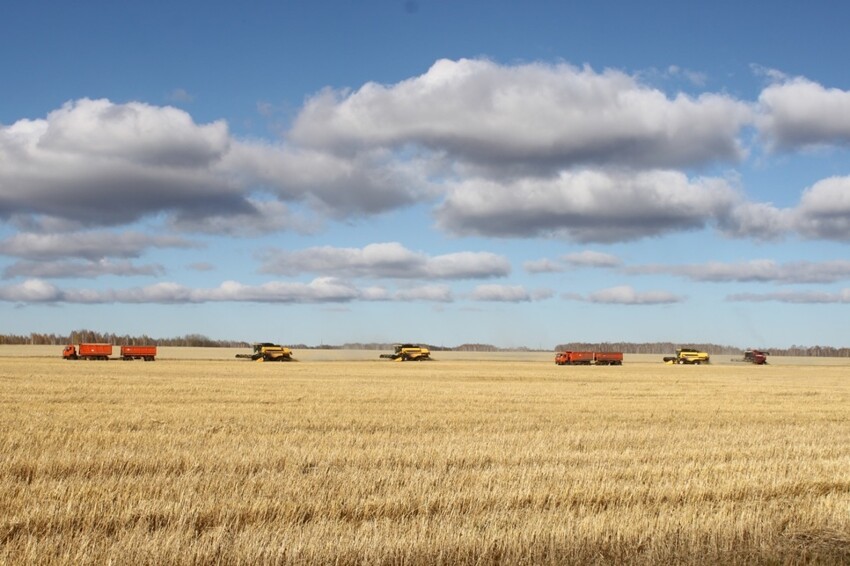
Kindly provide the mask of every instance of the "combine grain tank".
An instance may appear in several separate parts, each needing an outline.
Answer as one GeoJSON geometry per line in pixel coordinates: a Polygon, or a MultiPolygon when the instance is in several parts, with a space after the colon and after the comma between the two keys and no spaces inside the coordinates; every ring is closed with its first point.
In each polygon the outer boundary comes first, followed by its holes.
{"type": "Polygon", "coordinates": [[[69,360],[87,359],[88,360],[108,360],[112,353],[113,347],[111,344],[93,343],[82,343],[77,346],[71,345],[67,345],[63,351],[63,358],[69,360]]]}
{"type": "Polygon", "coordinates": [[[157,347],[148,345],[146,346],[120,346],[120,353],[121,359],[127,361],[135,359],[142,359],[145,361],[154,361],[157,354],[157,347]]]}

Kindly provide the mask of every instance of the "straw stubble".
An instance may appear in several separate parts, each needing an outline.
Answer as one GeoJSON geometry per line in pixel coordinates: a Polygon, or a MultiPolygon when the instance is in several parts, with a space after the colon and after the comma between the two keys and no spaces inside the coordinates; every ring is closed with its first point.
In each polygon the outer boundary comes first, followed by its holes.
{"type": "Polygon", "coordinates": [[[381,564],[722,562],[726,563],[847,562],[850,558],[850,389],[846,366],[726,366],[682,367],[640,363],[615,367],[560,367],[543,362],[461,360],[403,364],[376,361],[263,364],[225,360],[160,360],[156,362],[72,362],[40,358],[0,358],[0,449],[0,563],[296,563],[381,564]]]}

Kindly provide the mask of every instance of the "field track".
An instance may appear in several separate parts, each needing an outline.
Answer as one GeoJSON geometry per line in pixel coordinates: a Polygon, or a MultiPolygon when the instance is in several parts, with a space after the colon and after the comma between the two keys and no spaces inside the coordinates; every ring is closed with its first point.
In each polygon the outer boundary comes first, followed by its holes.
{"type": "Polygon", "coordinates": [[[295,351],[296,363],[260,364],[232,359],[239,350],[163,349],[156,363],[61,361],[61,347],[0,347],[0,564],[213,564],[467,564],[850,563],[850,360],[773,360],[764,367],[724,362],[698,367],[664,366],[659,356],[627,358],[623,367],[555,367],[550,353],[480,354],[434,353],[435,362],[403,364],[376,360],[378,352],[295,351]]]}

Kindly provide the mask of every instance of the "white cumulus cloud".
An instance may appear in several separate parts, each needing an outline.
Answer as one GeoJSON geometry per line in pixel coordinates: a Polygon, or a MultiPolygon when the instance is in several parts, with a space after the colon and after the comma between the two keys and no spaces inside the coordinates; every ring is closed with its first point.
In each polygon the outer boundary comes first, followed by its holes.
{"type": "Polygon", "coordinates": [[[660,235],[672,232],[701,229],[719,217],[727,215],[730,208],[740,200],[739,196],[724,180],[708,178],[689,179],[682,173],[671,171],[651,171],[631,173],[583,170],[576,172],[564,172],[552,179],[529,179],[501,182],[479,179],[464,181],[454,186],[445,201],[436,211],[438,225],[453,234],[507,237],[556,237],[581,242],[616,242],[660,235]]]}
{"type": "Polygon", "coordinates": [[[828,88],[804,78],[794,78],[772,84],[763,90],[759,97],[759,112],[757,123],[761,135],[770,148],[778,150],[789,150],[824,145],[850,145],[850,91],[828,88]]]}
{"type": "Polygon", "coordinates": [[[650,305],[667,304],[681,302],[683,298],[672,293],[664,291],[652,291],[638,292],[630,286],[624,285],[595,291],[580,299],[593,303],[597,303],[627,305],[650,305]]]}
{"type": "Polygon", "coordinates": [[[741,127],[751,120],[750,106],[725,95],[707,94],[694,98],[681,94],[671,98],[624,73],[612,70],[597,72],[588,67],[578,68],[565,64],[541,64],[502,65],[482,59],[438,60],[425,74],[390,85],[368,83],[354,91],[325,91],[307,101],[290,134],[300,145],[328,149],[336,153],[355,153],[369,148],[414,146],[450,155],[452,159],[486,168],[551,169],[589,163],[658,167],[686,166],[721,160],[736,160],[744,156],[736,137],[741,127]]]}
{"type": "Polygon", "coordinates": [[[362,248],[340,248],[329,246],[316,247],[295,251],[274,250],[265,254],[262,268],[262,272],[283,275],[295,275],[306,273],[351,277],[413,279],[476,279],[507,276],[510,272],[510,264],[506,258],[489,252],[462,252],[433,256],[410,250],[397,242],[370,244],[362,248]]]}

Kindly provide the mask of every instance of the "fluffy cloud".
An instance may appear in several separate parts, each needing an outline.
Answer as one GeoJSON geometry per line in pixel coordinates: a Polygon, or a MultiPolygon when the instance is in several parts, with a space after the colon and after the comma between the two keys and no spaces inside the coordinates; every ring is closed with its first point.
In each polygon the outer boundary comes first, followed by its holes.
{"type": "Polygon", "coordinates": [[[309,100],[295,122],[290,136],[300,145],[351,154],[375,147],[396,148],[414,146],[445,154],[460,162],[502,171],[506,168],[542,171],[589,163],[657,167],[687,166],[721,160],[738,160],[743,154],[736,138],[741,127],[752,119],[749,106],[724,95],[706,94],[695,99],[681,94],[671,99],[661,92],[641,84],[636,78],[617,71],[598,72],[566,65],[529,64],[505,66],[484,60],[438,60],[425,74],[388,86],[370,83],[353,92],[326,90],[309,100]]]}
{"type": "Polygon", "coordinates": [[[827,178],[816,183],[804,191],[798,206],[793,212],[796,228],[803,236],[816,239],[826,239],[844,241],[850,241],[850,176],[827,178]]]}
{"type": "Polygon", "coordinates": [[[547,258],[542,258],[540,259],[527,261],[523,263],[523,268],[529,273],[557,273],[562,272],[567,268],[560,262],[551,260],[547,258]]]}
{"type": "MultiPolygon", "coordinates": [[[[806,190],[797,209],[779,209],[768,203],[749,202],[723,179],[688,177],[678,169],[743,159],[740,131],[755,122],[762,140],[774,150],[850,142],[850,92],[826,88],[805,79],[780,79],[764,89],[756,105],[721,94],[668,95],[646,84],[636,75],[556,64],[500,65],[489,60],[439,60],[425,73],[391,85],[368,83],[352,91],[325,90],[308,99],[284,137],[276,142],[236,139],[222,120],[199,124],[184,110],[141,103],[83,99],[69,102],[40,119],[23,119],[0,127],[0,218],[30,232],[124,226],[144,218],[160,218],[173,231],[248,236],[286,230],[309,232],[326,216],[337,219],[380,213],[419,203],[441,202],[434,212],[439,227],[451,234],[505,237],[551,237],[583,242],[617,242],[715,226],[733,238],[776,239],[795,232],[808,238],[850,240],[850,206],[846,202],[848,178],[825,179],[806,190]]],[[[558,269],[558,264],[531,264],[530,271],[558,269]]]]}
{"type": "Polygon", "coordinates": [[[167,224],[170,229],[179,232],[183,232],[250,237],[285,230],[295,231],[304,234],[315,231],[320,222],[316,220],[311,221],[304,215],[293,214],[285,204],[278,201],[245,198],[246,209],[234,211],[202,211],[187,210],[178,212],[169,219],[167,224]]]}
{"type": "Polygon", "coordinates": [[[305,273],[350,277],[413,279],[476,279],[505,276],[510,273],[510,264],[506,258],[489,252],[461,252],[436,256],[430,256],[409,250],[397,242],[369,244],[362,248],[339,248],[327,246],[295,251],[276,250],[265,254],[261,272],[283,275],[294,275],[305,273]]]}
{"type": "Polygon", "coordinates": [[[268,204],[259,205],[254,193],[271,193],[283,201],[299,201],[338,217],[383,211],[414,202],[425,194],[427,186],[415,160],[397,160],[383,151],[366,152],[357,156],[336,156],[316,150],[301,150],[285,145],[233,139],[223,121],[197,125],[186,111],[170,107],[159,107],[137,102],[118,104],[105,100],[82,99],[68,103],[39,120],[22,119],[8,126],[0,126],[0,220],[14,218],[26,224],[28,216],[73,224],[79,227],[116,226],[161,213],[174,216],[173,226],[184,230],[237,232],[234,225],[250,223],[265,231],[290,228],[292,218],[270,216],[268,204]]]}
{"type": "Polygon", "coordinates": [[[768,293],[743,293],[731,294],[727,296],[727,301],[740,302],[777,302],[797,304],[817,304],[850,303],[850,289],[846,288],[834,293],[811,291],[780,291],[768,293]]]}
{"type": "Polygon", "coordinates": [[[574,294],[565,295],[566,299],[581,300],[593,303],[628,305],[652,305],[676,303],[684,300],[684,298],[665,291],[655,291],[641,292],[635,291],[631,286],[617,286],[610,288],[601,290],[591,293],[584,297],[574,294]]]}
{"type": "Polygon", "coordinates": [[[618,257],[606,253],[589,250],[565,255],[562,259],[570,265],[584,267],[599,267],[603,268],[616,267],[620,266],[622,262],[618,257]]]}
{"type": "Polygon", "coordinates": [[[448,303],[453,301],[453,294],[449,286],[443,285],[426,285],[407,289],[403,289],[396,292],[394,296],[395,300],[408,301],[420,301],[448,303]]]}
{"type": "Polygon", "coordinates": [[[82,258],[94,261],[106,257],[137,258],[148,248],[197,248],[198,244],[177,236],[150,235],[139,232],[86,231],[69,233],[19,233],[0,242],[0,254],[34,260],[63,260],[69,258],[82,258]]]}
{"type": "Polygon", "coordinates": [[[226,125],[222,121],[199,126],[183,111],[167,107],[157,107],[135,102],[117,105],[105,100],[82,100],[69,103],[40,120],[21,120],[0,130],[0,218],[18,214],[42,215],[71,220],[94,226],[110,226],[130,222],[148,214],[168,210],[206,206],[240,208],[241,199],[230,180],[214,171],[214,166],[228,150],[230,141],[226,125]]]}
{"type": "Polygon", "coordinates": [[[530,273],[545,273],[564,272],[568,267],[583,268],[581,267],[600,268],[612,268],[622,265],[622,261],[617,257],[613,255],[590,250],[583,250],[585,251],[567,254],[554,261],[546,258],[526,262],[522,265],[526,271],[530,273]]]}
{"type": "Polygon", "coordinates": [[[850,279],[850,261],[841,260],[818,262],[800,261],[781,263],[766,259],[734,263],[712,262],[701,264],[675,265],[649,265],[630,267],[625,270],[633,274],[667,274],[681,276],[694,281],[707,282],[769,282],[787,284],[829,283],[850,279]]]}
{"type": "Polygon", "coordinates": [[[6,267],[3,271],[3,278],[11,278],[20,277],[46,279],[65,278],[96,278],[104,275],[123,276],[158,276],[164,274],[165,270],[163,266],[156,264],[136,265],[128,261],[112,261],[104,258],[96,261],[58,261],[38,262],[26,261],[16,262],[6,267]]]}
{"type": "Polygon", "coordinates": [[[321,277],[308,282],[270,282],[259,285],[247,285],[234,281],[226,281],[214,288],[192,288],[172,282],[162,282],[143,287],[120,289],[73,289],[63,290],[40,279],[29,279],[20,283],[0,287],[0,301],[27,303],[64,303],[87,304],[125,303],[134,304],[184,304],[218,302],[296,303],[345,303],[355,301],[406,301],[449,302],[453,300],[450,289],[443,286],[425,286],[401,290],[392,293],[381,287],[369,287],[361,289],[346,281],[331,277],[321,277]]]}
{"type": "Polygon", "coordinates": [[[487,284],[476,286],[470,294],[469,298],[474,301],[487,302],[508,302],[512,303],[536,301],[551,298],[555,293],[548,289],[541,289],[529,291],[520,285],[509,285],[487,284]]]}
{"type": "Polygon", "coordinates": [[[58,288],[51,284],[38,279],[30,279],[18,284],[5,286],[0,286],[0,300],[10,302],[33,303],[44,303],[62,301],[62,293],[58,288]]]}
{"type": "Polygon", "coordinates": [[[850,144],[850,92],[837,89],[829,89],[803,78],[797,78],[770,85],[764,89],[759,98],[759,115],[757,123],[761,135],[770,148],[781,150],[789,150],[814,146],[831,144],[846,145],[850,144]]]}
{"type": "Polygon", "coordinates": [[[355,155],[336,155],[329,152],[282,144],[271,144],[256,141],[233,143],[232,150],[222,160],[221,169],[245,187],[263,187],[285,201],[302,201],[325,214],[338,218],[355,215],[378,213],[409,205],[422,199],[430,199],[436,195],[436,189],[427,181],[428,175],[424,165],[417,159],[400,159],[393,153],[381,150],[365,151],[355,155]]]}
{"type": "Polygon", "coordinates": [[[510,237],[558,237],[581,242],[615,242],[660,235],[669,232],[701,229],[714,219],[727,215],[729,209],[741,199],[724,180],[705,178],[690,180],[682,173],[671,171],[653,171],[632,173],[583,170],[575,173],[565,172],[553,179],[527,179],[510,182],[498,182],[479,179],[462,182],[454,187],[436,213],[439,226],[453,234],[510,237]]]}
{"type": "Polygon", "coordinates": [[[489,284],[490,285],[480,285],[475,288],[469,297],[473,300],[478,301],[505,302],[527,302],[531,300],[531,294],[523,287],[518,285],[516,286],[489,284]]]}

